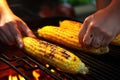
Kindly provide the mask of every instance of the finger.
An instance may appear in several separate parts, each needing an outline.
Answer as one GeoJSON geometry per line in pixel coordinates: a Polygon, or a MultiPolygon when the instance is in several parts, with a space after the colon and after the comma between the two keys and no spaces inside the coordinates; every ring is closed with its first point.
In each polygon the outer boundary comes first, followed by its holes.
{"type": "Polygon", "coordinates": [[[83,40],[83,44],[85,47],[89,47],[90,46],[92,41],[94,37],[94,35],[92,33],[88,32],[87,32],[84,37],[83,40]]]}
{"type": "Polygon", "coordinates": [[[83,46],[83,39],[87,29],[89,23],[85,21],[81,27],[79,33],[78,38],[79,36],[79,41],[83,46]]]}
{"type": "Polygon", "coordinates": [[[0,38],[1,42],[3,42],[5,44],[10,45],[9,41],[5,34],[4,35],[3,31],[0,30],[0,38]]]}
{"type": "Polygon", "coordinates": [[[94,29],[92,29],[93,27],[92,23],[90,23],[86,31],[86,33],[83,38],[83,45],[86,47],[90,46],[92,41],[95,36],[94,33],[94,29]]]}
{"type": "Polygon", "coordinates": [[[18,21],[18,25],[21,29],[21,31],[23,31],[26,35],[27,36],[31,37],[36,38],[36,37],[30,29],[24,22],[20,21],[18,21]]]}
{"type": "MultiPolygon", "coordinates": [[[[1,29],[3,33],[4,33],[11,44],[14,44],[15,41],[14,38],[9,29],[10,27],[9,23],[8,25],[7,23],[4,27],[4,28],[1,29]]],[[[12,26],[11,25],[11,27],[12,27],[12,26]]]]}
{"type": "Polygon", "coordinates": [[[91,43],[92,47],[97,48],[101,47],[101,39],[100,41],[99,37],[94,37],[92,42],[91,43]]]}
{"type": "Polygon", "coordinates": [[[21,49],[23,46],[23,42],[21,32],[16,28],[15,34],[17,35],[15,35],[16,41],[21,49]]]}
{"type": "Polygon", "coordinates": [[[28,27],[26,30],[26,35],[30,37],[36,38],[36,37],[33,33],[28,27]]]}
{"type": "Polygon", "coordinates": [[[21,33],[18,31],[20,30],[18,30],[16,38],[16,42],[18,43],[19,47],[19,48],[23,48],[23,42],[21,33]]]}
{"type": "Polygon", "coordinates": [[[92,18],[90,17],[92,16],[88,17],[87,17],[84,22],[80,29],[79,34],[78,38],[79,36],[79,41],[83,46],[83,39],[85,35],[90,22],[92,18]]]}
{"type": "Polygon", "coordinates": [[[111,39],[109,38],[107,38],[103,37],[101,41],[101,46],[105,47],[109,45],[111,39]]]}
{"type": "Polygon", "coordinates": [[[11,32],[14,37],[14,39],[17,43],[20,48],[24,47],[23,46],[23,42],[21,33],[18,28],[17,24],[13,24],[14,27],[10,28],[9,28],[11,32]]]}

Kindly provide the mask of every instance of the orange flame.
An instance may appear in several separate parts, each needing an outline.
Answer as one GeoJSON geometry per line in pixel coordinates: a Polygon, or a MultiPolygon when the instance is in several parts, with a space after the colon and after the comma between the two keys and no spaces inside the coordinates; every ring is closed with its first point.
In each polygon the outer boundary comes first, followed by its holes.
{"type": "MultiPolygon", "coordinates": [[[[10,75],[8,76],[8,80],[25,80],[25,78],[18,74],[14,75],[10,75]]],[[[40,74],[40,70],[36,70],[32,71],[32,74],[34,78],[34,80],[39,80],[40,74]]]]}
{"type": "Polygon", "coordinates": [[[25,80],[25,78],[20,75],[9,75],[8,80],[25,80]]]}
{"type": "MultiPolygon", "coordinates": [[[[48,64],[44,65],[48,68],[51,66],[48,64]]],[[[53,69],[49,70],[53,73],[56,71],[53,69]]]]}
{"type": "MultiPolygon", "coordinates": [[[[39,80],[39,79],[41,75],[42,77],[41,72],[38,68],[37,70],[33,70],[31,73],[33,77],[31,77],[35,79],[33,80],[39,80]]],[[[26,79],[22,76],[18,74],[14,75],[9,74],[11,75],[8,76],[8,80],[24,80],[26,79]]],[[[53,73],[57,72],[53,69],[51,69],[49,70],[53,73]]],[[[49,64],[45,64],[45,65],[48,69],[50,66],[49,64]]],[[[34,66],[37,67],[37,65],[34,66]]]]}
{"type": "Polygon", "coordinates": [[[40,75],[39,71],[41,70],[34,70],[32,73],[34,78],[36,79],[34,80],[39,80],[40,75]]]}

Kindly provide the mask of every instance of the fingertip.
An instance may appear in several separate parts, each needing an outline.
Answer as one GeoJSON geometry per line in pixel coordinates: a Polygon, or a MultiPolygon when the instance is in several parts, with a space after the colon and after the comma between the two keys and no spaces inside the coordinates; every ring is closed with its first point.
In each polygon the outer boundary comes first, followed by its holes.
{"type": "Polygon", "coordinates": [[[26,32],[26,35],[33,38],[37,38],[36,37],[30,29],[29,28],[26,32]]]}
{"type": "Polygon", "coordinates": [[[81,26],[80,30],[79,31],[78,37],[79,39],[79,43],[84,46],[83,42],[84,44],[83,39],[86,33],[89,23],[85,21],[84,22],[81,26]]]}
{"type": "Polygon", "coordinates": [[[17,41],[19,48],[23,48],[23,42],[22,37],[18,37],[17,40],[17,41]]]}
{"type": "Polygon", "coordinates": [[[23,48],[23,44],[19,44],[19,48],[22,49],[23,48]]]}
{"type": "Polygon", "coordinates": [[[36,38],[36,37],[33,33],[31,37],[36,38]]]}
{"type": "Polygon", "coordinates": [[[83,40],[83,45],[87,47],[91,46],[91,42],[93,41],[93,36],[90,36],[92,35],[88,32],[87,32],[84,37],[83,40]]]}
{"type": "Polygon", "coordinates": [[[84,33],[86,33],[81,30],[80,30],[78,34],[78,38],[79,42],[81,45],[82,47],[83,41],[84,33]]]}
{"type": "Polygon", "coordinates": [[[20,41],[18,42],[19,48],[23,48],[23,41],[18,40],[20,41]]]}
{"type": "Polygon", "coordinates": [[[83,43],[82,42],[81,36],[79,31],[78,37],[79,43],[83,43]]]}
{"type": "Polygon", "coordinates": [[[33,33],[29,33],[28,36],[33,38],[37,38],[36,37],[33,33]]]}
{"type": "Polygon", "coordinates": [[[78,40],[81,47],[83,47],[83,41],[79,35],[78,36],[78,40]]]}

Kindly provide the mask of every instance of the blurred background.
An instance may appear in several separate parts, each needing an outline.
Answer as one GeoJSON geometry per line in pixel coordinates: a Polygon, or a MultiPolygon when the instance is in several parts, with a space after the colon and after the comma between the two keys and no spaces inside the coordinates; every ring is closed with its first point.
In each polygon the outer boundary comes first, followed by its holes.
{"type": "Polygon", "coordinates": [[[67,17],[76,19],[82,21],[84,21],[85,18],[96,11],[96,4],[95,0],[7,0],[9,5],[10,5],[10,7],[13,11],[15,14],[21,18],[26,21],[27,20],[29,20],[39,18],[57,17],[59,16],[60,17],[67,17]]]}

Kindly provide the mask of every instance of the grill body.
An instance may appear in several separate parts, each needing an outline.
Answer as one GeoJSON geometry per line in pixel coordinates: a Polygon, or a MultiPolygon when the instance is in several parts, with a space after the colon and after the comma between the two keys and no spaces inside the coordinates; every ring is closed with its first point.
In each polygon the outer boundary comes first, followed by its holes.
{"type": "MultiPolygon", "coordinates": [[[[68,49],[73,52],[79,57],[80,57],[83,62],[88,66],[90,71],[89,74],[85,75],[83,75],[79,74],[75,75],[64,73],[60,71],[59,71],[51,65],[51,67],[50,68],[44,67],[46,66],[35,59],[35,58],[29,55],[28,55],[24,52],[16,47],[12,47],[0,45],[0,66],[1,66],[0,70],[0,74],[4,74],[0,76],[1,79],[3,80],[2,78],[9,75],[8,71],[12,71],[13,74],[19,74],[25,78],[26,80],[30,80],[31,79],[29,75],[25,74],[33,70],[39,69],[40,70],[51,77],[50,79],[53,80],[61,80],[65,79],[70,80],[119,80],[120,78],[120,58],[120,47],[110,45],[110,52],[106,54],[102,55],[94,55],[87,53],[82,52],[77,50],[74,50],[68,49]],[[53,73],[49,70],[53,69],[57,72],[55,73],[53,73]],[[37,67],[35,66],[36,64],[37,66],[37,67]]],[[[33,13],[28,10],[24,9],[26,8],[19,7],[19,4],[18,7],[14,9],[13,7],[15,13],[21,17],[35,33],[36,35],[36,32],[35,31],[40,27],[47,25],[58,25],[60,20],[68,19],[71,20],[76,20],[76,19],[65,17],[51,17],[42,19],[33,13]],[[22,11],[23,13],[21,14],[17,14],[22,11]],[[27,14],[27,15],[25,18],[24,16],[27,14]],[[16,11],[17,10],[19,11],[16,11]]]]}

